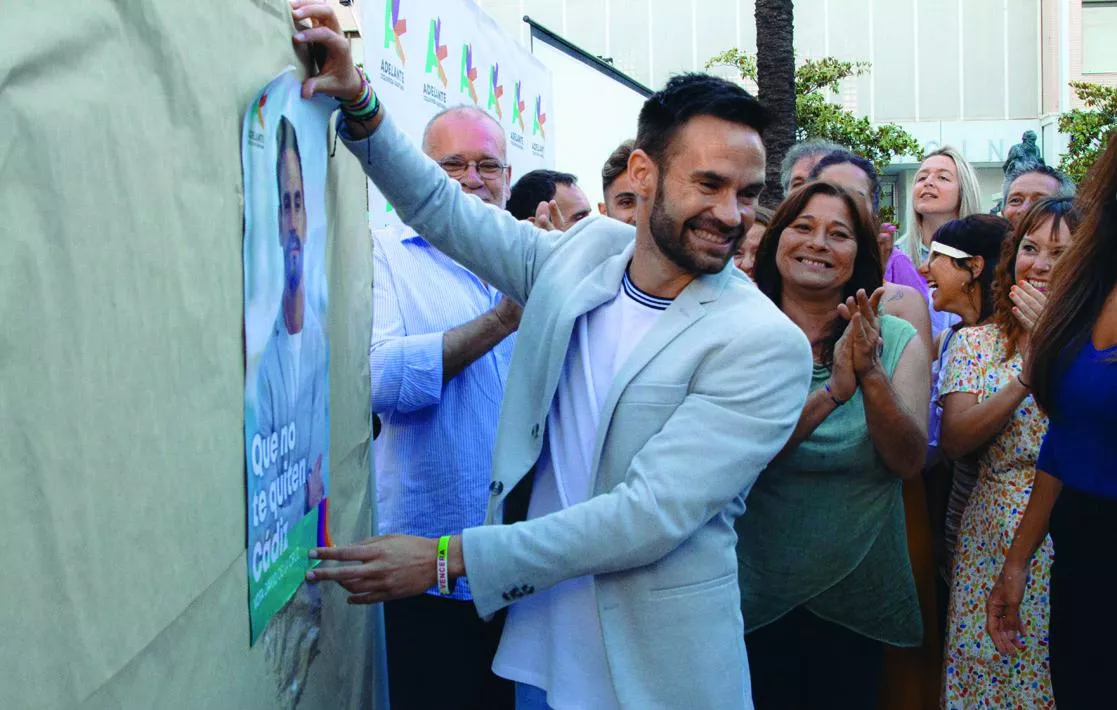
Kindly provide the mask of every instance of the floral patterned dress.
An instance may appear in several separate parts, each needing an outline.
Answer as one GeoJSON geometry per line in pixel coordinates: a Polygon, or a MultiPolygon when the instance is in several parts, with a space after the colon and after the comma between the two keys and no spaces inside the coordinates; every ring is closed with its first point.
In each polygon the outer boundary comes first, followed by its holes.
{"type": "MultiPolygon", "coordinates": [[[[977,482],[962,518],[955,556],[949,614],[943,705],[947,708],[1055,708],[1050,675],[1048,637],[1050,567],[1054,552],[1048,537],[1034,556],[1021,610],[1025,648],[1009,658],[998,653],[986,631],[986,600],[1000,570],[1031,492],[1040,445],[1049,423],[1030,394],[1018,407],[1002,431],[979,453],[977,482]]],[[[948,354],[942,396],[955,392],[976,393],[979,403],[991,397],[1020,373],[1022,359],[1019,353],[1005,361],[1006,343],[998,327],[991,324],[960,330],[948,354]]]]}

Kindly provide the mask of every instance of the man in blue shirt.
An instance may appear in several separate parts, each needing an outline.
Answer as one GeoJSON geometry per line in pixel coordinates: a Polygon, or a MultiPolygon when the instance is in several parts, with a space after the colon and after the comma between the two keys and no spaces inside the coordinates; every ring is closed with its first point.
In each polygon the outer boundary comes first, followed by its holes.
{"type": "MultiPolygon", "coordinates": [[[[374,318],[370,357],[372,408],[382,419],[382,430],[374,445],[380,532],[433,537],[455,533],[484,522],[499,409],[521,308],[405,226],[374,233],[374,318]]],[[[414,598],[384,604],[391,704],[400,708],[504,708],[513,705],[512,685],[494,675],[490,668],[501,631],[500,623],[485,624],[475,613],[468,584],[464,579],[449,597],[438,596],[436,588],[414,598]],[[430,680],[434,664],[453,677],[437,683],[430,680]],[[433,649],[444,642],[451,657],[440,662],[433,649]]],[[[510,173],[503,128],[482,110],[472,107],[451,108],[430,120],[423,137],[423,150],[468,192],[501,209],[506,206],[510,173]]]]}

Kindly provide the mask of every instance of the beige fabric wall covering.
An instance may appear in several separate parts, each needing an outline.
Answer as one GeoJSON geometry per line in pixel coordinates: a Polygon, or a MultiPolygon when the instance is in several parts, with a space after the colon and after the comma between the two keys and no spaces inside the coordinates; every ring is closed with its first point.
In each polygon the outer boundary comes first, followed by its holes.
{"type": "MultiPolygon", "coordinates": [[[[253,94],[287,64],[296,62],[283,0],[63,0],[50,3],[0,0],[4,34],[0,47],[0,483],[3,576],[0,587],[0,708],[274,708],[293,705],[322,709],[370,706],[370,611],[349,607],[335,589],[325,589],[320,639],[299,694],[280,687],[287,670],[264,642],[250,650],[246,600],[243,408],[241,119],[253,94]]],[[[331,362],[331,528],[339,543],[362,538],[370,531],[368,349],[371,314],[371,273],[363,175],[346,150],[332,159],[328,190],[331,362]]]]}

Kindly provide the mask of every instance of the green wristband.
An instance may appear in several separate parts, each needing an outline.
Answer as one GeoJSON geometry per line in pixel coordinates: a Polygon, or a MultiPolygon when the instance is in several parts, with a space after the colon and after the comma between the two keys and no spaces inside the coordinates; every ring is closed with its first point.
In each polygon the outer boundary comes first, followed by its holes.
{"type": "Polygon", "coordinates": [[[448,596],[453,593],[450,584],[448,569],[448,549],[451,536],[445,535],[439,538],[438,542],[436,564],[437,577],[439,593],[443,596],[448,596]]]}

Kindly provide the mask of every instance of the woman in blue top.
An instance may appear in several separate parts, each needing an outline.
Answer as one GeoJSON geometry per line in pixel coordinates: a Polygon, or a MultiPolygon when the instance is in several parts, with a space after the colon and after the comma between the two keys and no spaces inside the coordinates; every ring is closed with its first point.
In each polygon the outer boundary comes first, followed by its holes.
{"type": "Polygon", "coordinates": [[[998,579],[988,598],[986,627],[1000,653],[1011,654],[1022,648],[1020,612],[1032,557],[1049,531],[1055,551],[1050,576],[1050,662],[1055,701],[1062,710],[1100,707],[1112,701],[1112,674],[1117,666],[1117,619],[1111,607],[1117,580],[1117,365],[1117,133],[1113,135],[1081,188],[1080,203],[1084,218],[1071,245],[1057,266],[1046,308],[1025,298],[1015,299],[1017,311],[1024,320],[1040,315],[1034,329],[1029,372],[1034,398],[1050,416],[1050,426],[1039,453],[1033,490],[998,579]]]}
{"type": "Polygon", "coordinates": [[[920,611],[906,545],[901,480],[921,474],[926,447],[929,374],[927,350],[908,322],[878,313],[883,271],[873,222],[863,201],[828,182],[812,182],[793,192],[779,208],[760,245],[755,266],[756,283],[804,332],[813,344],[815,363],[812,392],[789,443],[760,476],[748,498],[746,513],[737,521],[739,572],[754,698],[757,709],[832,708],[839,697],[843,706],[874,708],[886,644],[916,647],[922,636],[920,611]]]}

